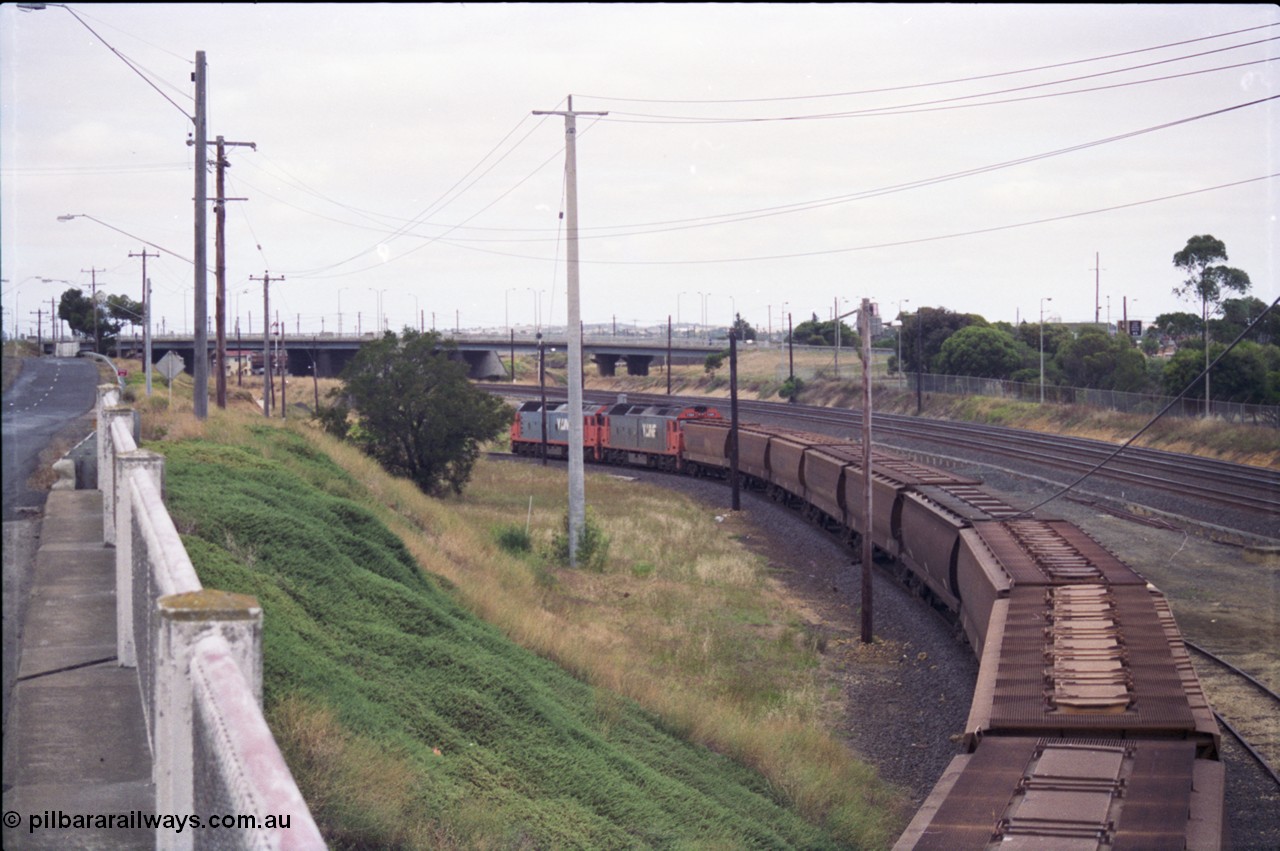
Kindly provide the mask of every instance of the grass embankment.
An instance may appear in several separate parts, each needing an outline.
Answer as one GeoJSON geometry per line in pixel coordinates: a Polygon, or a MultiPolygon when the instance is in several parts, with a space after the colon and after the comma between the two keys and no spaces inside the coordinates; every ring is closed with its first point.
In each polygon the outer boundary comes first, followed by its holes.
{"type": "Polygon", "coordinates": [[[272,726],[326,835],[339,848],[883,847],[903,823],[892,796],[837,742],[822,732],[816,641],[770,591],[762,566],[703,508],[632,483],[592,476],[588,482],[596,520],[611,538],[610,557],[599,574],[557,568],[543,553],[564,512],[564,471],[483,462],[463,500],[430,501],[406,482],[389,479],[365,457],[310,430],[214,411],[203,426],[183,418],[147,417],[143,428],[167,437],[149,445],[166,455],[168,501],[205,585],[255,595],[264,608],[266,705],[272,726]],[[510,553],[496,544],[529,520],[534,546],[510,553]]]}

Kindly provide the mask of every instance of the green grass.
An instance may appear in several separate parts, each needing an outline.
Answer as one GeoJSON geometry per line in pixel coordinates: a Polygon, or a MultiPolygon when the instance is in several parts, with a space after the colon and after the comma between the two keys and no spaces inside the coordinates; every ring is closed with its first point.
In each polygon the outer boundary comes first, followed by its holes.
{"type": "Polygon", "coordinates": [[[234,446],[193,439],[165,443],[167,499],[204,585],[257,596],[264,609],[265,702],[274,729],[327,838],[335,848],[730,848],[849,847],[828,830],[804,821],[761,776],[710,749],[691,744],[633,702],[575,678],[556,665],[519,647],[461,606],[448,586],[422,572],[400,539],[355,500],[364,489],[298,434],[274,427],[255,427],[234,446]]]}

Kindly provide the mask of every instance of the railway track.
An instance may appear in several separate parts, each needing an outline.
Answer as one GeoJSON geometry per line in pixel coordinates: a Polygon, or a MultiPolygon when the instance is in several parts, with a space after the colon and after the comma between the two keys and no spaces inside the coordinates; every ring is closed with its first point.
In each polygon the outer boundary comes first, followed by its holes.
{"type": "MultiPolygon", "coordinates": [[[[1267,543],[1276,541],[1280,515],[1280,471],[1137,447],[1129,447],[1091,476],[1080,492],[1118,502],[1124,509],[1132,506],[1242,538],[1238,543],[1267,543]]],[[[874,418],[875,440],[901,448],[940,454],[950,453],[1063,487],[1109,457],[1117,447],[1106,442],[997,427],[879,413],[874,418]]],[[[739,417],[853,438],[860,434],[860,417],[850,410],[754,401],[739,401],[739,417]]],[[[627,393],[628,400],[636,404],[670,405],[678,402],[675,396],[627,393]]],[[[519,398],[536,398],[537,388],[488,385],[489,391],[519,398]]],[[[583,397],[590,403],[605,404],[616,400],[617,393],[592,391],[583,397]]],[[[727,409],[724,398],[684,397],[684,404],[712,404],[727,409]]],[[[549,398],[561,398],[564,394],[551,392],[549,398]]]]}
{"type": "Polygon", "coordinates": [[[1211,666],[1197,666],[1197,673],[1220,723],[1260,765],[1276,784],[1280,787],[1280,774],[1276,769],[1280,764],[1280,695],[1255,677],[1205,648],[1184,639],[1184,644],[1198,657],[1212,662],[1211,666]]]}

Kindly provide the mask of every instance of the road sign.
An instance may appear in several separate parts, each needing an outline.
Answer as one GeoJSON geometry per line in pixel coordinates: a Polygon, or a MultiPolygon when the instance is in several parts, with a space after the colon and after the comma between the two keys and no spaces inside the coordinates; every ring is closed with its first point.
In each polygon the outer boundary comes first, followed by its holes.
{"type": "Polygon", "coordinates": [[[185,362],[183,358],[174,351],[170,351],[155,364],[159,372],[170,382],[185,370],[185,362]]]}

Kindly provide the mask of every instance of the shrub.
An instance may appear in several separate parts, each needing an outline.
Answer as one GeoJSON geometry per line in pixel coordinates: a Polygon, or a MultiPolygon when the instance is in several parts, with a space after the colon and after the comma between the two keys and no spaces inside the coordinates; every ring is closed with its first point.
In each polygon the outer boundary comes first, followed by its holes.
{"type": "MultiPolygon", "coordinates": [[[[579,531],[576,554],[579,567],[596,572],[604,572],[608,557],[610,542],[593,517],[588,512],[579,531]]],[[[563,530],[556,534],[552,542],[552,558],[559,563],[568,565],[570,561],[569,532],[569,517],[567,511],[563,519],[563,530]]]]}
{"type": "Polygon", "coordinates": [[[497,542],[500,548],[509,553],[518,555],[530,552],[532,548],[532,540],[527,530],[518,526],[504,526],[497,531],[497,542]]]}

